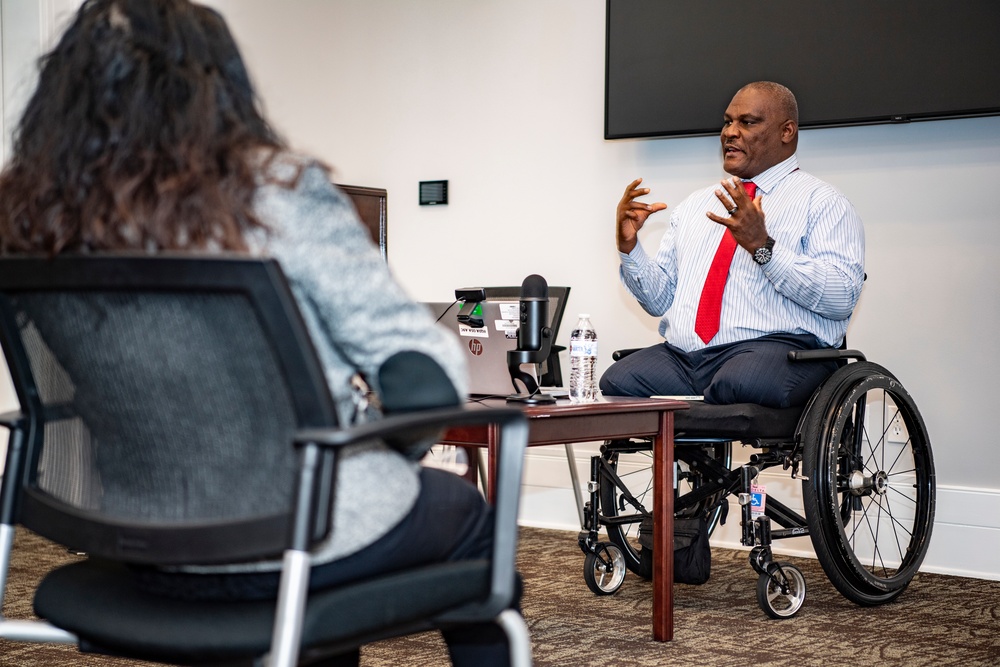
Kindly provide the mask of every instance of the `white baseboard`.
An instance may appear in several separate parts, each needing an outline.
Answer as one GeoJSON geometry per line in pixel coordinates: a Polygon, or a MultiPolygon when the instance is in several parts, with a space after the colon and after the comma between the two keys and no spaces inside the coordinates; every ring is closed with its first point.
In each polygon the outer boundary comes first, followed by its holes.
{"type": "MultiPolygon", "coordinates": [[[[930,546],[921,571],[1000,581],[1000,560],[995,557],[1000,551],[1000,489],[979,489],[939,484],[937,488],[936,513],[930,546]]],[[[527,455],[519,521],[522,525],[573,532],[566,538],[575,541],[580,525],[572,491],[565,453],[562,447],[532,448],[527,455]]],[[[801,513],[802,509],[800,481],[789,479],[787,472],[766,471],[760,478],[771,494],[801,513]]],[[[739,507],[731,497],[728,523],[713,534],[712,545],[742,550],[739,507]]],[[[805,557],[815,557],[809,537],[776,541],[773,547],[774,553],[805,557]]],[[[589,477],[589,457],[596,447],[588,444],[576,446],[576,465],[584,495],[589,477]]]]}

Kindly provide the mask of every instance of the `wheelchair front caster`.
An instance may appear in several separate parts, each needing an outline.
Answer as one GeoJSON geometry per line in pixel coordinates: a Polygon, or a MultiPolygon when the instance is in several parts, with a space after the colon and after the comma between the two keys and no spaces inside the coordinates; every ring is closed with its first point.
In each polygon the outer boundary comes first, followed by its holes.
{"type": "Polygon", "coordinates": [[[804,603],[806,595],[806,586],[804,578],[800,570],[791,564],[772,562],[766,565],[767,571],[759,576],[757,587],[757,601],[762,610],[770,617],[776,619],[782,619],[789,618],[797,613],[804,603]]]}
{"type": "Polygon", "coordinates": [[[625,559],[622,550],[617,546],[610,543],[600,542],[596,546],[594,551],[586,554],[584,566],[584,578],[591,591],[598,595],[610,595],[616,592],[622,585],[626,571],[625,559]]]}

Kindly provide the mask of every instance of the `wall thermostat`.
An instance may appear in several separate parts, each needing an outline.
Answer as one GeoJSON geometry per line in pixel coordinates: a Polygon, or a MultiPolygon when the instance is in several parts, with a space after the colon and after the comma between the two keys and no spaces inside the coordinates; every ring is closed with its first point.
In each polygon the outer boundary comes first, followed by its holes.
{"type": "Polygon", "coordinates": [[[419,182],[419,205],[446,205],[448,202],[448,180],[437,180],[435,181],[423,181],[419,182]]]}

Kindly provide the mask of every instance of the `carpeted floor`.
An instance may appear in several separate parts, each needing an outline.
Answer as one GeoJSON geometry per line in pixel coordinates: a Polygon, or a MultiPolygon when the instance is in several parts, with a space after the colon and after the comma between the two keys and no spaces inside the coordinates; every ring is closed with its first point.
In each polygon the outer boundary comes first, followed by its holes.
{"type": "MultiPolygon", "coordinates": [[[[797,617],[781,621],[770,620],[756,605],[756,577],[743,551],[713,549],[712,577],[704,586],[675,586],[674,642],[657,643],[651,639],[652,585],[630,574],[614,596],[596,597],[583,581],[583,555],[576,543],[576,534],[523,528],[518,566],[525,579],[524,613],[532,634],[535,664],[540,667],[588,665],[649,667],[666,665],[699,666],[754,665],[758,667],[816,667],[834,664],[919,666],[972,665],[1000,665],[1000,582],[920,573],[895,604],[863,609],[842,597],[828,581],[816,560],[789,559],[803,571],[807,585],[807,600],[797,617]]],[[[442,665],[443,646],[435,636],[426,635],[383,643],[366,649],[364,665],[442,665]]]]}
{"type": "MultiPolygon", "coordinates": [[[[805,559],[791,559],[803,571],[809,591],[804,607],[794,619],[770,621],[757,606],[755,594],[756,578],[743,551],[714,549],[712,578],[704,586],[675,586],[675,641],[667,643],[652,642],[650,624],[652,604],[651,584],[629,574],[621,590],[613,596],[595,597],[583,581],[583,557],[573,533],[524,528],[519,553],[519,567],[525,579],[524,614],[531,629],[535,662],[537,666],[626,665],[642,667],[668,665],[730,666],[739,665],[808,667],[835,664],[922,666],[957,666],[1000,665],[1000,582],[920,573],[897,602],[876,608],[861,608],[843,598],[829,583],[816,561],[805,559]]],[[[31,535],[19,534],[4,613],[11,618],[30,617],[30,589],[45,570],[73,558],[60,548],[31,535]]],[[[361,665],[369,667],[448,665],[444,646],[436,634],[430,633],[364,647],[361,665]]],[[[0,666],[122,667],[149,664],[77,654],[72,647],[26,645],[0,641],[0,666]]]]}

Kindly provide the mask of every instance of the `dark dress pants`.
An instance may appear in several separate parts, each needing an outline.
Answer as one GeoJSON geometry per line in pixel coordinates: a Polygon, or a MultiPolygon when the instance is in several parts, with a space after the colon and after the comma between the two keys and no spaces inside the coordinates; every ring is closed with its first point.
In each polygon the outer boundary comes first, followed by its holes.
{"type": "Polygon", "coordinates": [[[605,395],[634,396],[679,395],[703,395],[707,404],[751,403],[778,408],[804,405],[817,386],[837,369],[837,361],[792,362],[786,357],[790,350],[818,349],[824,347],[813,335],[774,334],[755,339],[685,352],[666,343],[659,344],[634,352],[611,366],[600,379],[600,388],[605,395]]]}

